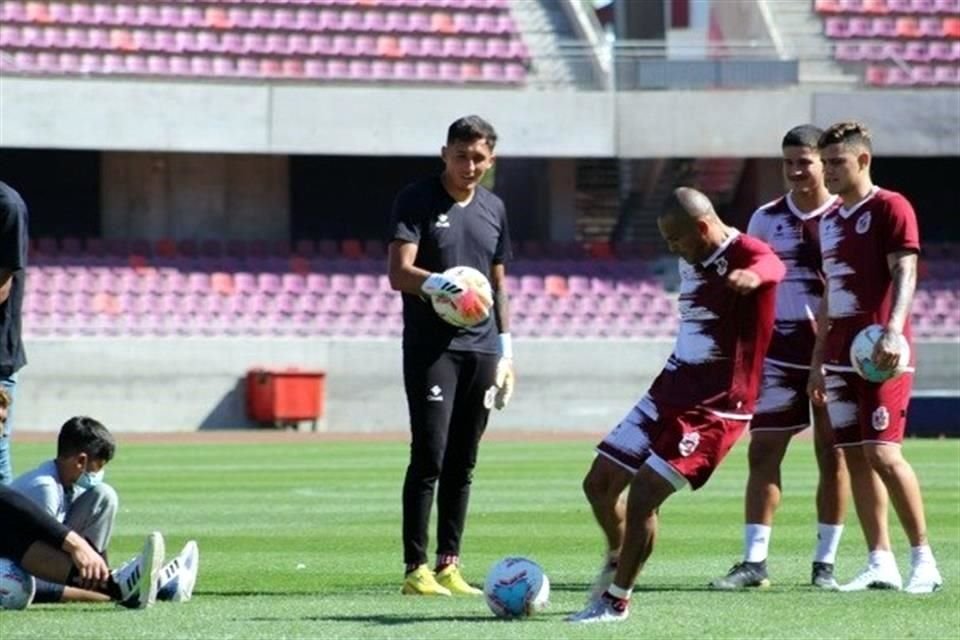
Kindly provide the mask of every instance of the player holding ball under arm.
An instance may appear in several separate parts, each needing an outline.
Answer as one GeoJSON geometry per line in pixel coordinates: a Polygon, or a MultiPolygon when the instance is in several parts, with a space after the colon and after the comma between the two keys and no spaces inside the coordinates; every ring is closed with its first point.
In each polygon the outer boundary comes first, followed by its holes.
{"type": "Polygon", "coordinates": [[[505,409],[511,397],[514,379],[504,264],[511,256],[507,219],[503,201],[478,183],[495,162],[496,130],[478,115],[455,120],[448,130],[446,145],[442,148],[443,172],[408,185],[396,197],[392,211],[388,264],[391,287],[403,293],[403,374],[411,425],[411,451],[403,488],[403,539],[405,572],[402,593],[409,595],[482,595],[481,591],[468,584],[460,572],[460,548],[479,445],[491,408],[505,409]],[[442,273],[453,266],[469,266],[488,276],[493,290],[493,314],[473,327],[459,328],[443,321],[433,309],[430,298],[441,294],[455,299],[465,293],[467,285],[442,273]],[[436,489],[438,515],[435,569],[427,565],[428,524],[436,489]]]}

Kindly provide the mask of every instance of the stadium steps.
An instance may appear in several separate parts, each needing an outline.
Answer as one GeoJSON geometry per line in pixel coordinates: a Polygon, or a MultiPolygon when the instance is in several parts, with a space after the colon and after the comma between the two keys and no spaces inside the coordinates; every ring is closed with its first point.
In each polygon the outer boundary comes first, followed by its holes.
{"type": "Polygon", "coordinates": [[[813,3],[809,0],[775,0],[767,3],[773,25],[782,38],[785,56],[789,59],[799,59],[799,79],[802,85],[823,85],[830,88],[856,87],[861,83],[861,77],[849,74],[833,59],[831,40],[823,33],[823,22],[813,9],[813,3]]]}
{"type": "Polygon", "coordinates": [[[614,159],[585,159],[577,161],[576,178],[577,239],[584,241],[608,241],[618,221],[620,210],[620,172],[619,161],[614,159]]]}
{"type": "Polygon", "coordinates": [[[530,52],[531,62],[527,78],[527,86],[534,89],[550,89],[571,87],[576,85],[575,74],[569,59],[562,53],[566,45],[577,40],[574,30],[562,8],[557,0],[510,0],[510,11],[530,52]]]}

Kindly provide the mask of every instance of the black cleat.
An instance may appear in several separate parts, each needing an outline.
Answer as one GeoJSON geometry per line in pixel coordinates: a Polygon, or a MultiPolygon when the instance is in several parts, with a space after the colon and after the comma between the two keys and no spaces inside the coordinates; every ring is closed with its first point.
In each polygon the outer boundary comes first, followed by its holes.
{"type": "Polygon", "coordinates": [[[725,577],[713,580],[710,584],[710,588],[721,590],[735,590],[747,588],[766,588],[770,587],[765,561],[757,562],[750,562],[744,561],[734,565],[725,577]]]}
{"type": "Polygon", "coordinates": [[[834,575],[834,567],[833,563],[816,562],[812,562],[811,583],[812,586],[827,590],[837,590],[839,585],[834,575]]]}

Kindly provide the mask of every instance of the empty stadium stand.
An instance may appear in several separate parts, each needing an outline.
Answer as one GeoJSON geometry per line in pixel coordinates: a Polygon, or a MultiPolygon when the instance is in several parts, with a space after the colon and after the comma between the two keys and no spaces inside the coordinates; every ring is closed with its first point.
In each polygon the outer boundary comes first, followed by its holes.
{"type": "Polygon", "coordinates": [[[836,60],[862,69],[866,83],[875,86],[941,87],[946,86],[960,86],[960,0],[815,0],[814,9],[823,19],[824,33],[835,42],[834,55],[836,60]]]}
{"type": "Polygon", "coordinates": [[[232,0],[228,2],[188,2],[172,0],[157,2],[47,2],[7,0],[0,3],[0,62],[4,73],[78,75],[172,76],[186,78],[246,78],[372,82],[523,84],[531,58],[505,0],[232,0]]]}
{"type": "MultiPolygon", "coordinates": [[[[401,301],[383,273],[382,244],[376,241],[299,241],[292,252],[285,243],[257,241],[122,241],[39,238],[33,242],[24,313],[24,330],[30,337],[99,336],[316,336],[367,337],[398,336],[402,328],[401,301]]],[[[676,298],[657,271],[665,265],[648,259],[619,259],[593,248],[549,247],[527,242],[508,275],[514,333],[527,337],[672,338],[677,328],[676,298]]],[[[916,295],[913,318],[916,335],[921,338],[960,338],[960,264],[948,257],[950,251],[933,249],[925,261],[921,285],[916,295]]]]}

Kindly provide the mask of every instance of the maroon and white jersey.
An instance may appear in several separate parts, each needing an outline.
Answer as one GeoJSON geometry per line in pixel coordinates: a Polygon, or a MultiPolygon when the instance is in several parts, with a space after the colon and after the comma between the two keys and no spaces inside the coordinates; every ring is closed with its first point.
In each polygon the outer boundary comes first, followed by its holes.
{"type": "MultiPolygon", "coordinates": [[[[892,279],[887,261],[888,254],[900,251],[919,251],[919,233],[914,209],[907,199],[899,193],[875,187],[868,196],[850,208],[840,207],[821,218],[820,238],[824,272],[827,280],[828,313],[830,321],[824,366],[837,370],[850,370],[849,350],[853,337],[865,326],[876,323],[884,324],[889,320],[892,304],[892,279]]],[[[913,347],[909,315],[904,326],[904,335],[913,347]]]]}
{"type": "Polygon", "coordinates": [[[747,233],[766,242],[786,266],[786,277],[777,287],[776,312],[773,335],[766,359],[779,364],[808,368],[816,336],[815,320],[824,289],[819,242],[819,223],[821,216],[837,207],[840,199],[833,197],[817,209],[806,213],[798,209],[789,193],[762,206],[751,217],[747,233]]]}
{"type": "Polygon", "coordinates": [[[768,246],[759,240],[732,230],[731,236],[706,260],[694,266],[680,260],[681,289],[679,299],[680,325],[674,350],[661,373],[655,380],[639,408],[653,418],[658,418],[660,408],[685,409],[703,407],[722,417],[749,420],[752,415],[761,377],[763,360],[771,339],[775,314],[776,285],[785,275],[784,265],[768,246]],[[739,269],[750,269],[761,277],[763,284],[750,295],[740,295],[728,287],[726,281],[730,273],[739,269]]]}

